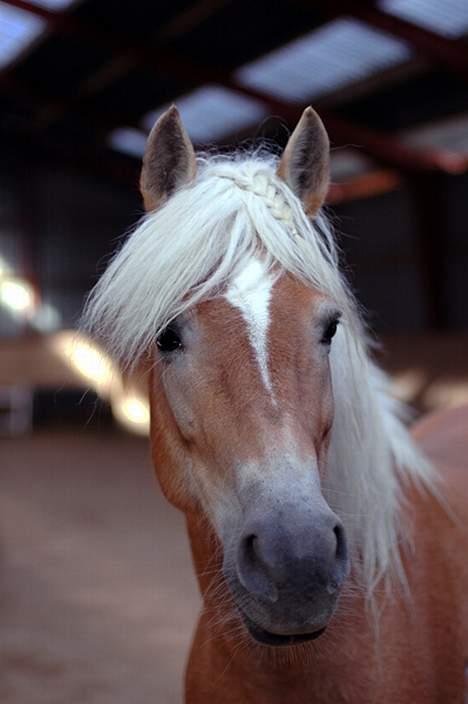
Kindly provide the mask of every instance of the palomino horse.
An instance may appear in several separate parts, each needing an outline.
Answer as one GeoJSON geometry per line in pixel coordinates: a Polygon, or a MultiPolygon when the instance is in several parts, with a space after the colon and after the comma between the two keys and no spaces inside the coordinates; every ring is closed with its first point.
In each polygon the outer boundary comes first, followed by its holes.
{"type": "Polygon", "coordinates": [[[335,239],[320,209],[328,187],[329,145],[324,126],[310,107],[304,112],[280,160],[264,152],[197,158],[174,106],[159,119],[148,140],[140,184],[148,213],[107,269],[87,303],[86,322],[124,366],[147,365],[150,375],[152,457],[164,494],[186,514],[195,567],[204,603],[195,634],[186,675],[186,701],[190,704],[265,704],[366,703],[418,704],[462,702],[468,642],[468,539],[464,524],[468,502],[466,442],[467,412],[460,410],[426,420],[413,432],[424,455],[399,419],[399,408],[388,392],[386,379],[370,359],[358,309],[339,270],[335,239]]]}

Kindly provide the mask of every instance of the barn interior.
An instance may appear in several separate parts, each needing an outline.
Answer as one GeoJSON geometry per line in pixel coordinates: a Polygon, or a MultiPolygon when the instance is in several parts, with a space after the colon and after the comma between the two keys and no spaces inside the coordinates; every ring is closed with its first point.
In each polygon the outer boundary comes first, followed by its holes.
{"type": "Polygon", "coordinates": [[[196,148],[225,151],[267,144],[279,154],[305,106],[312,104],[322,117],[331,138],[331,182],[326,207],[336,230],[344,265],[370,329],[380,343],[375,353],[391,375],[395,395],[412,405],[414,416],[468,402],[468,327],[466,278],[468,269],[468,5],[465,0],[292,1],[200,0],[117,2],[106,0],[0,0],[0,431],[2,487],[0,517],[0,697],[11,704],[66,702],[180,702],[184,661],[199,603],[181,516],[165,503],[152,477],[147,442],[149,411],[140,388],[123,383],[115,363],[78,330],[83,301],[116,249],[144,212],[137,183],[146,138],[158,115],[175,102],[196,148]]]}

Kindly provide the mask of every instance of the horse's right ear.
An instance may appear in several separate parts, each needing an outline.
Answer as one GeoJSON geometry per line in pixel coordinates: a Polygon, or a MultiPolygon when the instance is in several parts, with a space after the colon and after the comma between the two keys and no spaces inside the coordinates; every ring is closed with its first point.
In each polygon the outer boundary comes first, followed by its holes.
{"type": "Polygon", "coordinates": [[[196,160],[194,148],[183,125],[177,108],[173,105],[157,121],[149,135],[144,155],[140,183],[140,187],[146,211],[152,211],[159,207],[174,192],[194,179],[196,174],[196,160]]]}

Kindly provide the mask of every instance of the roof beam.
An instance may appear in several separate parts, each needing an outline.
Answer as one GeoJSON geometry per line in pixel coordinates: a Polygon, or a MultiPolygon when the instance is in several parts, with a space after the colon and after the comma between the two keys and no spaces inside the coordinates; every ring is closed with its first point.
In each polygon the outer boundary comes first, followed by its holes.
{"type": "Polygon", "coordinates": [[[326,200],[327,204],[335,205],[341,203],[361,199],[368,198],[395,190],[401,185],[401,177],[394,171],[381,169],[366,174],[362,174],[344,182],[337,183],[333,181],[330,185],[326,200]]]}

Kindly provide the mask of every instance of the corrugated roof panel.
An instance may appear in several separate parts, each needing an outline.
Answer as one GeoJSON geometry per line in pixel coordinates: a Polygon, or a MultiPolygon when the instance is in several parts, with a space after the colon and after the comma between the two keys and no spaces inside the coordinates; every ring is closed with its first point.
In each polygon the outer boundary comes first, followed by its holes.
{"type": "Polygon", "coordinates": [[[361,80],[378,71],[405,61],[411,56],[411,50],[405,43],[355,20],[342,18],[334,21],[239,69],[236,73],[236,78],[245,85],[271,94],[287,100],[298,102],[336,90],[346,84],[361,80]]]}
{"type": "MultiPolygon", "coordinates": [[[[175,101],[179,110],[185,126],[191,138],[197,143],[205,143],[218,140],[226,136],[249,126],[264,117],[268,112],[262,103],[217,85],[207,85],[175,101]]],[[[151,129],[156,120],[168,106],[164,106],[146,115],[143,121],[145,128],[151,129]]]]}
{"type": "Polygon", "coordinates": [[[380,0],[380,7],[390,13],[439,34],[454,38],[461,36],[468,32],[468,0],[380,0]]]}
{"type": "Polygon", "coordinates": [[[364,153],[355,148],[343,148],[341,149],[332,151],[331,156],[331,178],[332,182],[337,182],[349,180],[354,177],[362,175],[371,170],[373,163],[364,153]]]}
{"type": "Polygon", "coordinates": [[[417,128],[403,132],[401,136],[404,141],[412,146],[440,148],[468,155],[468,114],[463,114],[448,119],[419,126],[417,128]]]}
{"type": "Polygon", "coordinates": [[[0,2],[0,68],[7,65],[14,59],[36,39],[41,34],[45,27],[45,22],[32,14],[21,9],[0,2]]]}
{"type": "Polygon", "coordinates": [[[30,3],[43,8],[54,11],[60,11],[66,9],[72,5],[76,5],[79,0],[29,0],[30,3]]]}

